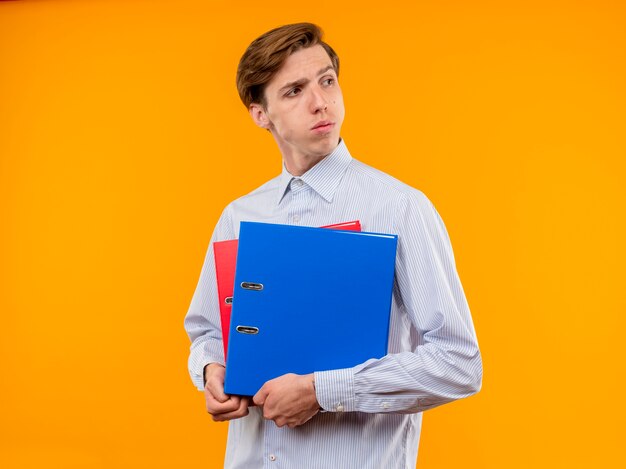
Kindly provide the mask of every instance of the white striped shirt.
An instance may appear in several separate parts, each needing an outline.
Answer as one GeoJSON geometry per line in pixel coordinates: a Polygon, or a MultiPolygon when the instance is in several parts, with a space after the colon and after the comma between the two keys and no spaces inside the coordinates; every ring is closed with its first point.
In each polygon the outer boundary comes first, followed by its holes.
{"type": "MultiPolygon", "coordinates": [[[[185,327],[192,342],[188,367],[194,384],[202,391],[204,365],[214,362],[224,364],[212,245],[214,241],[238,238],[239,221],[248,221],[319,226],[360,219],[364,231],[398,234],[398,246],[387,355],[350,368],[315,373],[317,399],[324,410],[302,426],[294,428],[278,427],[270,420],[264,420],[259,407],[251,407],[249,416],[230,422],[224,467],[230,469],[279,468],[406,469],[415,467],[421,426],[421,411],[474,394],[481,386],[482,364],[470,313],[456,270],[450,242],[442,221],[430,202],[422,193],[391,177],[352,158],[342,140],[332,153],[300,177],[294,177],[283,167],[282,174],[227,206],[215,228],[195,293],[185,320],[185,327]]],[[[297,275],[298,254],[294,252],[292,265],[284,266],[297,275]]]]}

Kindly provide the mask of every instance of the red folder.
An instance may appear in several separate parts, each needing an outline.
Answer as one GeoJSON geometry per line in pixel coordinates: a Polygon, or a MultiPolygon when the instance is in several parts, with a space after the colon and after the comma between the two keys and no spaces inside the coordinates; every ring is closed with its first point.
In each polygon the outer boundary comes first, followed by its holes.
{"type": "MultiPolygon", "coordinates": [[[[235,272],[238,244],[238,239],[222,241],[213,243],[217,282],[219,304],[223,343],[224,349],[224,359],[226,360],[227,349],[228,345],[228,337],[232,305],[232,300],[234,289],[235,272]]],[[[361,226],[360,221],[351,221],[342,223],[324,226],[322,228],[353,231],[361,231],[361,226]]]]}

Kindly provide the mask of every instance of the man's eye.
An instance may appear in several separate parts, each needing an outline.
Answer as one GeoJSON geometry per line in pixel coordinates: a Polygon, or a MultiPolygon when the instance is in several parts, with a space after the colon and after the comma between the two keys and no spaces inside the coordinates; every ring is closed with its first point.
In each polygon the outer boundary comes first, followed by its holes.
{"type": "Polygon", "coordinates": [[[292,89],[285,95],[288,96],[295,96],[299,94],[301,90],[301,88],[297,87],[292,89]]]}
{"type": "Polygon", "coordinates": [[[323,84],[326,86],[330,86],[331,85],[335,82],[334,78],[325,78],[327,79],[323,80],[323,84]]]}

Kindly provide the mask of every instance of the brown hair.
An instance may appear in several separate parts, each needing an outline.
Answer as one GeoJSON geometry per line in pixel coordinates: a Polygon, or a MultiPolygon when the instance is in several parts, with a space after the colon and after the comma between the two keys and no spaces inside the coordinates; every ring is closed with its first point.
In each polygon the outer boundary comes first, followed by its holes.
{"type": "Polygon", "coordinates": [[[310,23],[298,23],[283,26],[270,30],[253,41],[242,56],[239,63],[236,80],[239,95],[246,108],[252,103],[257,103],[266,106],[264,90],[267,84],[280,69],[288,57],[299,49],[306,48],[319,44],[326,50],[337,75],[339,71],[339,59],[336,53],[329,45],[322,41],[323,32],[318,26],[310,23]]]}

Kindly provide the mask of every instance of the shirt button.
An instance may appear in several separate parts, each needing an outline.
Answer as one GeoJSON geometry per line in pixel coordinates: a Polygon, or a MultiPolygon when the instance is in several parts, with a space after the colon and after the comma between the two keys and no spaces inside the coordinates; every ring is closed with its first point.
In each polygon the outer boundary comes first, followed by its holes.
{"type": "Polygon", "coordinates": [[[336,411],[339,412],[343,412],[344,410],[344,406],[340,404],[339,403],[336,407],[336,411]]]}
{"type": "Polygon", "coordinates": [[[293,220],[296,224],[297,223],[299,222],[301,218],[300,216],[296,214],[296,215],[293,216],[293,220]]]}
{"type": "Polygon", "coordinates": [[[387,402],[383,402],[382,405],[382,406],[384,409],[388,409],[390,406],[391,405],[387,402]]]}
{"type": "Polygon", "coordinates": [[[299,179],[295,179],[297,180],[294,180],[294,186],[297,187],[301,187],[303,185],[303,181],[299,179]]]}
{"type": "Polygon", "coordinates": [[[276,456],[273,454],[272,453],[269,457],[269,458],[271,461],[275,461],[276,460],[276,456]]]}

